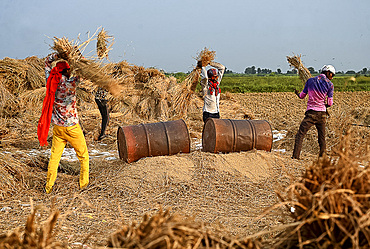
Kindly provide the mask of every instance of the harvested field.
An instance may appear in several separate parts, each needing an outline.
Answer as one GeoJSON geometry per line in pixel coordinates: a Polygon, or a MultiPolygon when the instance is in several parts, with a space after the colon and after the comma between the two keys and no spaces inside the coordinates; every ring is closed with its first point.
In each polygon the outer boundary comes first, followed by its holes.
{"type": "MultiPolygon", "coordinates": [[[[221,118],[238,119],[248,118],[268,120],[274,130],[287,134],[283,139],[274,141],[272,152],[257,151],[223,154],[204,153],[199,150],[202,128],[201,112],[202,108],[202,100],[195,94],[185,120],[189,128],[192,144],[191,153],[168,156],[144,158],[129,165],[118,159],[116,133],[119,126],[153,122],[157,120],[144,120],[131,112],[112,112],[106,138],[101,142],[97,142],[96,138],[100,130],[100,115],[95,104],[80,100],[80,114],[82,125],[86,135],[90,155],[100,154],[91,158],[90,183],[88,189],[82,191],[78,190],[78,179],[79,165],[77,161],[62,160],[55,188],[51,195],[46,195],[43,191],[46,178],[47,162],[47,148],[41,148],[38,143],[36,132],[39,113],[21,118],[1,118],[0,134],[1,140],[0,156],[0,176],[10,176],[2,187],[0,198],[0,232],[10,232],[18,228],[23,229],[31,210],[38,206],[39,211],[35,217],[35,222],[45,221],[52,211],[59,210],[59,215],[54,231],[55,240],[66,243],[73,248],[106,246],[113,233],[122,229],[122,223],[129,225],[133,222],[140,223],[145,213],[151,216],[157,213],[162,209],[188,217],[193,217],[196,222],[204,222],[204,226],[214,232],[221,231],[224,236],[230,236],[242,239],[262,231],[268,231],[276,227],[294,220],[283,206],[261,216],[262,212],[280,202],[276,191],[282,191],[290,185],[299,181],[307,168],[315,161],[318,150],[316,131],[313,127],[305,138],[302,151],[302,160],[291,160],[291,156],[294,142],[294,137],[305,111],[305,101],[299,99],[292,93],[270,93],[238,94],[222,93],[221,98],[221,118]],[[109,158],[101,152],[110,152],[109,158]]],[[[370,125],[370,101],[370,92],[356,92],[340,93],[334,94],[334,106],[328,110],[331,115],[327,127],[327,145],[329,155],[334,156],[338,154],[334,149],[340,141],[343,129],[352,128],[354,139],[352,145],[368,156],[370,128],[360,126],[351,126],[350,124],[370,125]]],[[[261,237],[267,241],[282,231],[278,230],[261,237]]],[[[368,159],[361,164],[368,167],[368,159]]]]}
{"type": "MultiPolygon", "coordinates": [[[[37,125],[45,92],[41,60],[34,57],[18,60],[6,58],[0,63],[0,232],[0,248],[95,248],[104,247],[135,248],[305,248],[306,244],[312,248],[368,248],[370,243],[369,178],[370,92],[335,92],[334,106],[329,109],[330,117],[327,123],[327,150],[329,157],[317,161],[318,147],[316,131],[313,127],[305,137],[300,161],[291,159],[295,134],[304,115],[306,104],[292,93],[221,94],[221,118],[268,120],[273,131],[274,138],[271,152],[255,150],[237,153],[217,154],[202,152],[202,98],[195,90],[198,83],[199,69],[195,68],[183,82],[179,82],[173,77],[167,77],[156,69],[140,67],[123,62],[103,65],[95,60],[83,58],[80,52],[89,41],[80,45],[65,38],[55,38],[53,49],[66,58],[77,74],[86,79],[77,92],[80,123],[84,131],[90,155],[90,185],[82,191],[78,188],[79,162],[68,144],[61,159],[57,180],[52,193],[48,195],[44,193],[50,146],[41,148],[37,139],[37,125]],[[191,139],[191,153],[143,158],[129,165],[118,158],[117,131],[120,126],[175,120],[184,117],[191,139]],[[100,131],[100,114],[93,100],[93,89],[97,86],[105,87],[111,94],[109,98],[110,122],[104,139],[98,143],[97,138],[100,131]]],[[[102,30],[97,48],[100,57],[107,57],[111,46],[107,44],[109,36],[102,30]]],[[[308,76],[298,56],[287,61],[299,70],[303,82],[308,76]]],[[[196,58],[206,64],[214,59],[215,52],[205,48],[196,58]]]]}

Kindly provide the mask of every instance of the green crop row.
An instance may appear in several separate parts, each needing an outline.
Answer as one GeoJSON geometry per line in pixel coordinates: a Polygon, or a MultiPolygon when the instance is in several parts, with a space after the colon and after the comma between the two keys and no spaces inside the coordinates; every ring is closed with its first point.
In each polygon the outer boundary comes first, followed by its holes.
{"type": "MultiPolygon", "coordinates": [[[[223,78],[221,83],[221,87],[223,92],[243,93],[250,92],[291,92],[295,89],[299,90],[303,90],[304,85],[298,76],[287,76],[283,75],[267,76],[234,75],[230,76],[226,74],[223,78]]],[[[337,76],[331,81],[333,82],[335,91],[370,91],[370,77],[362,76],[355,77],[351,76],[337,76]]],[[[197,89],[200,90],[200,86],[198,85],[197,89]]]]}
{"type": "MultiPolygon", "coordinates": [[[[245,75],[237,76],[231,76],[225,75],[223,78],[221,83],[223,91],[242,93],[249,92],[291,92],[295,89],[302,90],[304,86],[303,82],[299,78],[298,76],[283,76],[279,75],[271,76],[249,76],[245,75]]],[[[335,91],[370,91],[370,77],[362,76],[357,77],[349,76],[338,76],[331,81],[333,82],[335,91]]]]}
{"type": "MultiPolygon", "coordinates": [[[[221,88],[223,92],[241,93],[252,92],[291,92],[295,89],[299,90],[303,90],[304,85],[297,75],[266,75],[262,76],[239,74],[225,74],[221,83],[221,88]]],[[[370,91],[370,77],[366,76],[359,76],[337,75],[332,80],[335,91],[343,92],[346,91],[370,91]]],[[[180,83],[182,81],[186,78],[187,74],[183,73],[170,74],[176,77],[180,83]]],[[[198,83],[197,90],[200,90],[200,86],[198,83]]]]}

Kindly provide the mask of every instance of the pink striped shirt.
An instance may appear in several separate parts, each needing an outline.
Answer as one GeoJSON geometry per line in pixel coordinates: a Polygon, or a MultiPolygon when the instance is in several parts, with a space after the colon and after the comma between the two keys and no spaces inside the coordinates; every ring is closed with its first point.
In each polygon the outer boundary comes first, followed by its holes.
{"type": "Polygon", "coordinates": [[[307,103],[307,110],[326,111],[325,103],[329,106],[333,105],[333,96],[334,88],[333,83],[323,74],[318,75],[318,76],[308,79],[303,90],[299,96],[302,100],[308,93],[309,97],[307,103]]]}

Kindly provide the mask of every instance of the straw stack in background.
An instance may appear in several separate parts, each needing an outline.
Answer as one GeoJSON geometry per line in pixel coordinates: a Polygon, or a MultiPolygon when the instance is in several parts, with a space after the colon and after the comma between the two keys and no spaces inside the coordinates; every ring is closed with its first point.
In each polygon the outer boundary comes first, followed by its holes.
{"type": "MultiPolygon", "coordinates": [[[[98,87],[106,89],[109,93],[109,105],[112,111],[126,113],[130,112],[134,113],[144,120],[157,120],[164,121],[186,117],[195,90],[199,82],[200,68],[194,68],[190,74],[180,83],[172,76],[167,76],[159,70],[154,68],[145,68],[141,66],[131,65],[125,61],[114,63],[103,63],[102,59],[108,59],[109,52],[112,48],[114,38],[108,35],[106,31],[102,28],[97,37],[93,36],[81,43],[69,40],[65,37],[61,38],[54,37],[51,49],[68,62],[72,69],[74,74],[81,77],[82,82],[78,87],[77,98],[91,104],[93,100],[92,92],[98,87]],[[83,53],[88,44],[97,39],[96,49],[97,57],[84,58],[83,53]]],[[[24,113],[27,109],[38,113],[41,111],[42,101],[45,95],[45,78],[43,60],[35,57],[31,57],[24,60],[18,60],[6,58],[0,62],[0,82],[1,86],[0,98],[1,102],[0,109],[1,115],[11,117],[24,113]]],[[[201,61],[204,66],[208,65],[215,58],[215,51],[210,51],[206,48],[197,55],[196,60],[201,61]]]]}
{"type": "Polygon", "coordinates": [[[39,103],[35,103],[29,98],[23,98],[32,95],[34,99],[41,98],[42,100],[45,93],[40,93],[39,89],[45,86],[46,82],[42,58],[41,60],[34,56],[22,60],[6,58],[0,61],[0,115],[6,117],[15,117],[21,115],[25,110],[29,110],[35,107],[33,104],[39,105],[39,103]]]}

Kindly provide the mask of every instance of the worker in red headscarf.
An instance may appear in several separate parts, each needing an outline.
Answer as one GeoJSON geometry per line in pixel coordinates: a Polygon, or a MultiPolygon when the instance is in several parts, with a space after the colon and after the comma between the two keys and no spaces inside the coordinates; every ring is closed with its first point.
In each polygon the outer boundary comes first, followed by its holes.
{"type": "Polygon", "coordinates": [[[215,62],[210,62],[208,66],[214,67],[206,70],[206,65],[202,65],[202,61],[198,61],[197,67],[201,69],[201,84],[203,91],[204,98],[203,115],[203,122],[205,123],[208,118],[220,118],[219,102],[221,90],[219,86],[225,70],[225,66],[219,63],[215,62]]]}
{"type": "Polygon", "coordinates": [[[79,123],[76,102],[76,88],[79,81],[78,77],[71,77],[71,71],[70,67],[66,61],[60,61],[56,63],[55,67],[51,69],[52,62],[60,58],[58,54],[52,54],[45,59],[45,71],[47,79],[46,92],[46,96],[43,103],[42,114],[39,120],[38,127],[38,137],[41,146],[48,146],[47,139],[50,123],[54,124],[51,150],[51,154],[48,166],[47,181],[45,188],[46,194],[51,192],[57,176],[57,171],[63,151],[67,142],[71,144],[76,153],[81,165],[79,184],[81,189],[85,188],[89,182],[89,157],[86,143],[84,135],[79,123]]]}

